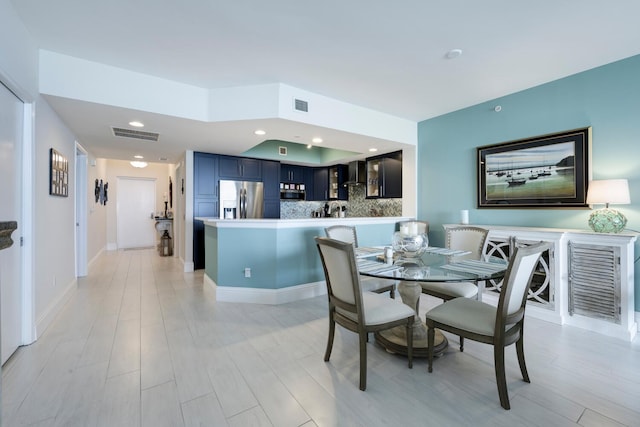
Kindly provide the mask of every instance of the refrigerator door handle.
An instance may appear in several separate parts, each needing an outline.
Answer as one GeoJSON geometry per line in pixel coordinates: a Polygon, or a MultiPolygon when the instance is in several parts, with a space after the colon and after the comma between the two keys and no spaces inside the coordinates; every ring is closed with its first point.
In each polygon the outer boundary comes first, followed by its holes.
{"type": "Polygon", "coordinates": [[[246,189],[242,189],[241,188],[239,197],[240,211],[240,218],[246,218],[246,189]]]}

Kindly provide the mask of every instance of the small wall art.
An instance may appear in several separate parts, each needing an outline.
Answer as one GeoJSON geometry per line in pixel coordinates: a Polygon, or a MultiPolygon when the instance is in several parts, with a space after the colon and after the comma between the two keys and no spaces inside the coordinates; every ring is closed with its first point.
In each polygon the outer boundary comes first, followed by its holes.
{"type": "Polygon", "coordinates": [[[68,197],[69,164],[67,158],[54,149],[50,148],[50,181],[49,194],[55,196],[68,197]]]}

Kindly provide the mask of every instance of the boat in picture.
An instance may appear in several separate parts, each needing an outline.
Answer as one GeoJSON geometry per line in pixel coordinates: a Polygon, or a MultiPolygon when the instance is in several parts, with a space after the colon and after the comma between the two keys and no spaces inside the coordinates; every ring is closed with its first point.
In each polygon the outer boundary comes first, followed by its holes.
{"type": "Polygon", "coordinates": [[[522,185],[526,183],[526,178],[509,178],[511,179],[507,179],[508,186],[517,186],[522,185]]]}

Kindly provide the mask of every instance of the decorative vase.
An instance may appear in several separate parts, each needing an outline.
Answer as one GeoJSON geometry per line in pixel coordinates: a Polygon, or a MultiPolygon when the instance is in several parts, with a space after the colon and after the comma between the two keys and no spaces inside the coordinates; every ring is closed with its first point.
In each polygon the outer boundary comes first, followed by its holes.
{"type": "Polygon", "coordinates": [[[408,235],[401,232],[395,232],[393,236],[392,244],[394,252],[399,253],[401,257],[410,258],[420,257],[425,251],[428,246],[428,236],[425,234],[408,235]]]}

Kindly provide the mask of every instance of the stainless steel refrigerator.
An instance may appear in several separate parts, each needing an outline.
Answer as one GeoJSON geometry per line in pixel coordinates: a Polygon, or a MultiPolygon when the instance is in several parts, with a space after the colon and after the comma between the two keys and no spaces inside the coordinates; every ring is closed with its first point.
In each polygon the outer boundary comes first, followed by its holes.
{"type": "Polygon", "coordinates": [[[263,182],[221,180],[219,184],[220,198],[220,219],[227,219],[258,218],[263,218],[263,182]]]}

